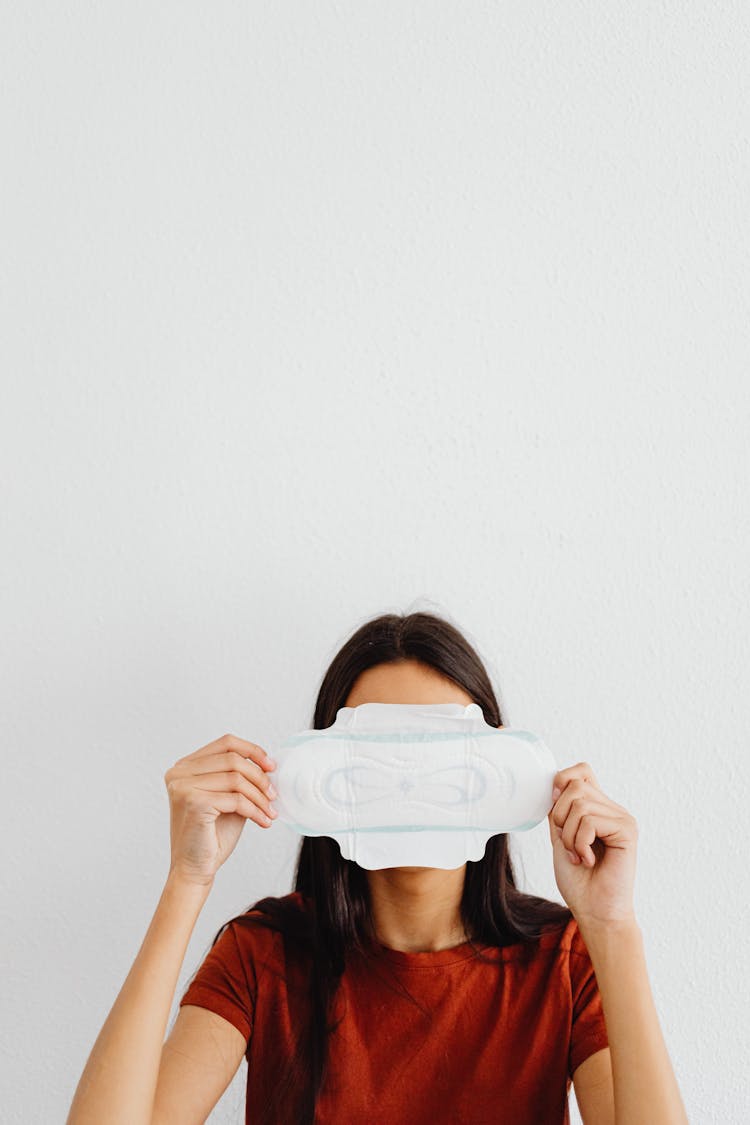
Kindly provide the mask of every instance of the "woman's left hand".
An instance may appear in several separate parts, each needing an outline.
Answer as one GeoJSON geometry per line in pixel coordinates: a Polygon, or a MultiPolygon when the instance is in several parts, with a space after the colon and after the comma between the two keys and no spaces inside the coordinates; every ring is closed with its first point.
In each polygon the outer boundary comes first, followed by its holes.
{"type": "Polygon", "coordinates": [[[610,925],[634,920],[634,889],[638,828],[635,818],[603,793],[589,765],[584,762],[557,772],[553,780],[553,806],[548,815],[556,882],[561,894],[579,924],[610,925]],[[570,859],[568,850],[576,855],[576,863],[570,859]]]}

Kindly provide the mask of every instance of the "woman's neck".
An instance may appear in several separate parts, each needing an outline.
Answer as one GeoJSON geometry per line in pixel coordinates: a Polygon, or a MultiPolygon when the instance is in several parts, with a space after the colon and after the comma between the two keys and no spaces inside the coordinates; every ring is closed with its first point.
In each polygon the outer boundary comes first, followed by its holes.
{"type": "Polygon", "coordinates": [[[410,952],[436,951],[451,948],[468,940],[460,915],[460,908],[466,864],[455,870],[420,867],[395,867],[366,872],[370,891],[373,924],[378,941],[390,948],[410,952]]]}

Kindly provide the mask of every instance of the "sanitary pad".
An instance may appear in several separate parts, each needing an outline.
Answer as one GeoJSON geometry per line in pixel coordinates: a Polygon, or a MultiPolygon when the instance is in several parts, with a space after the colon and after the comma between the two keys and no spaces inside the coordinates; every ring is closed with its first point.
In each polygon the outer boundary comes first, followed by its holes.
{"type": "Polygon", "coordinates": [[[277,820],[303,836],[329,836],[339,843],[342,856],[369,870],[400,866],[421,866],[454,869],[483,857],[488,839],[495,834],[532,829],[546,817],[552,807],[552,781],[559,768],[543,740],[527,730],[489,727],[478,704],[369,704],[340,708],[330,728],[303,731],[290,737],[271,752],[278,765],[273,774],[277,820]]]}

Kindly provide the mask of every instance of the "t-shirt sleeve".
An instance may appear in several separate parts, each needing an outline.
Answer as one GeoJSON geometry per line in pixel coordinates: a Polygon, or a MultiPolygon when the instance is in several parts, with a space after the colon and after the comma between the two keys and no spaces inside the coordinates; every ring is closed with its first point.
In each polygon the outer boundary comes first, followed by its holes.
{"type": "Polygon", "coordinates": [[[609,1045],[604,1013],[594,969],[582,937],[576,925],[574,930],[570,953],[570,974],[573,1004],[571,1033],[568,1064],[568,1072],[571,1080],[576,1069],[588,1056],[609,1045]]]}
{"type": "Polygon", "coordinates": [[[232,1023],[249,1042],[252,1030],[254,1011],[254,997],[248,982],[247,965],[244,964],[233,922],[229,924],[211,948],[179,1002],[178,1008],[190,1003],[213,1011],[232,1023]]]}

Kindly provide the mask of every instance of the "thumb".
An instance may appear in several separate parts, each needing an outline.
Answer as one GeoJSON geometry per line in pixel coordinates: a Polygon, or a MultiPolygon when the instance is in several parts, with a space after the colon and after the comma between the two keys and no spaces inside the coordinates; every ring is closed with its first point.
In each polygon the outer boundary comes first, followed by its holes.
{"type": "Polygon", "coordinates": [[[553,791],[552,797],[553,799],[553,805],[548,814],[548,824],[550,833],[550,837],[553,848],[558,842],[562,843],[561,836],[561,830],[552,820],[555,804],[560,794],[561,790],[556,787],[553,791]]]}

